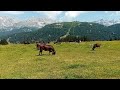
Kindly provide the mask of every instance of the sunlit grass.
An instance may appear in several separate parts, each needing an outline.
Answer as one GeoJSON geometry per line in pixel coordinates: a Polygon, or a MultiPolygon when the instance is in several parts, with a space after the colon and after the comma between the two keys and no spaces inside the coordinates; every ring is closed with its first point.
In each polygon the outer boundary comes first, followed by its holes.
{"type": "Polygon", "coordinates": [[[6,78],[9,79],[108,79],[106,78],[115,79],[113,78],[118,79],[120,78],[120,41],[96,41],[92,42],[73,43],[69,43],[55,44],[51,43],[51,45],[53,45],[56,51],[56,55],[49,55],[49,53],[45,51],[43,51],[43,55],[42,56],[38,56],[38,50],[36,50],[35,44],[24,45],[20,44],[1,45],[0,46],[0,78],[2,79],[6,78]],[[102,44],[102,46],[100,48],[96,48],[95,51],[92,51],[92,44],[96,43],[97,42],[102,44]]]}

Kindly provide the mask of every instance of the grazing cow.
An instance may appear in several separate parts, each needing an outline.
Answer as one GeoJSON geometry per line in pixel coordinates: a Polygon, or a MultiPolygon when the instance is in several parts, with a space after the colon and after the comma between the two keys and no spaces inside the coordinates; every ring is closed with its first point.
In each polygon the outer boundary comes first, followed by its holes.
{"type": "Polygon", "coordinates": [[[96,43],[97,44],[94,44],[92,49],[93,51],[96,47],[100,47],[102,45],[98,43],[96,43]]]}
{"type": "Polygon", "coordinates": [[[44,50],[45,51],[49,51],[49,55],[51,51],[53,56],[54,54],[55,56],[56,52],[53,46],[52,45],[48,45],[39,43],[37,43],[37,49],[41,50],[39,52],[39,56],[41,54],[42,56],[42,51],[44,50]]]}

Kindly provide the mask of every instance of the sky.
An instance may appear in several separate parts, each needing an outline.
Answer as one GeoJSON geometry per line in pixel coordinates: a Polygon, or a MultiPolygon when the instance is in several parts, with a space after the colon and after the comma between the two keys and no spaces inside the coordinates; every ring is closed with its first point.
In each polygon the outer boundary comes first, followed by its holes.
{"type": "Polygon", "coordinates": [[[120,19],[120,11],[0,11],[0,16],[7,16],[15,18],[22,20],[31,19],[29,18],[36,17],[45,18],[49,18],[59,21],[79,21],[83,22],[85,21],[89,22],[98,20],[102,19],[109,20],[114,20],[112,19],[116,20],[120,19]]]}

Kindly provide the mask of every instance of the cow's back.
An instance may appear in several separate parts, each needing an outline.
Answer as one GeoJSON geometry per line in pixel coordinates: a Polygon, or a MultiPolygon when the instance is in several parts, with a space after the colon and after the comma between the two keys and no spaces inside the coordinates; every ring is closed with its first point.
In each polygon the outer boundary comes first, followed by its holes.
{"type": "Polygon", "coordinates": [[[53,51],[54,47],[51,45],[45,45],[44,47],[49,50],[52,49],[53,51]]]}

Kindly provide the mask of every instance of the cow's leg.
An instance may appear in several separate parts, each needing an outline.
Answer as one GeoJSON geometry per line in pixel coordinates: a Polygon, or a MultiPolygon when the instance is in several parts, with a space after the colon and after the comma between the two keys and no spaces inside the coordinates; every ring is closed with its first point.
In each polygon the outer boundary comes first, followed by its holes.
{"type": "Polygon", "coordinates": [[[51,48],[50,50],[49,48],[49,56],[51,51],[52,52],[51,48]]]}
{"type": "Polygon", "coordinates": [[[52,50],[49,50],[49,56],[51,51],[52,50]]]}
{"type": "Polygon", "coordinates": [[[93,46],[92,50],[96,49],[94,48],[93,46]]]}
{"type": "Polygon", "coordinates": [[[41,54],[42,56],[42,49],[40,47],[39,56],[41,54]]]}
{"type": "Polygon", "coordinates": [[[39,56],[41,52],[40,51],[39,49],[39,56]]]}
{"type": "Polygon", "coordinates": [[[93,46],[92,50],[96,49],[95,48],[95,46],[93,46]]]}

